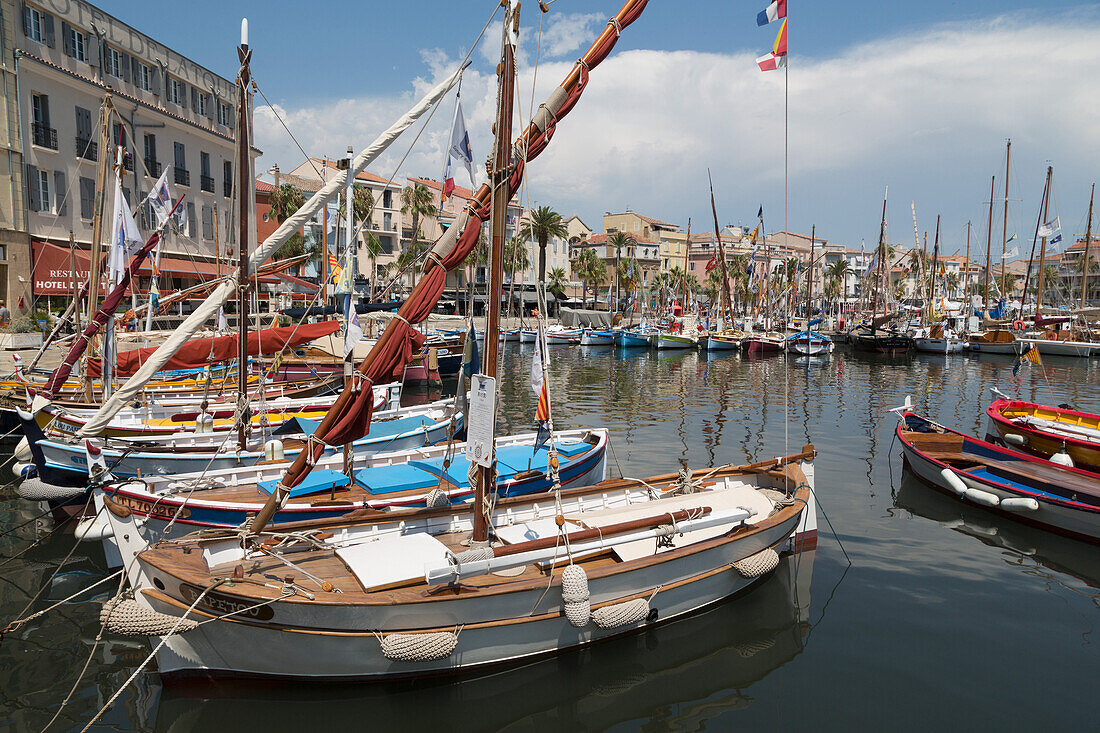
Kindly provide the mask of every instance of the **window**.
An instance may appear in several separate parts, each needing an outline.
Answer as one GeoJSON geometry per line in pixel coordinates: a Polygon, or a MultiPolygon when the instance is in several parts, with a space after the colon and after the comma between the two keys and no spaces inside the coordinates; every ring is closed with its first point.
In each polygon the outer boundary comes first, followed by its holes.
{"type": "Polygon", "coordinates": [[[136,81],[138,87],[145,91],[152,91],[152,70],[148,65],[138,63],[138,77],[136,81]]]}
{"type": "Polygon", "coordinates": [[[69,28],[69,45],[72,57],[80,61],[87,62],[86,47],[86,37],[84,33],[74,28],[69,28]]]}
{"type": "Polygon", "coordinates": [[[34,145],[55,150],[58,149],[56,130],[50,126],[49,101],[48,96],[43,94],[32,94],[32,132],[34,145]]]}
{"type": "Polygon", "coordinates": [[[205,152],[200,152],[200,165],[201,175],[208,177],[210,176],[210,155],[205,152]]]}
{"type": "Polygon", "coordinates": [[[382,208],[393,208],[393,192],[387,189],[383,193],[383,201],[382,208]]]}
{"type": "Polygon", "coordinates": [[[91,220],[93,217],[95,182],[92,178],[82,177],[79,179],[80,197],[80,215],[82,220],[91,220]]]}
{"type": "Polygon", "coordinates": [[[233,169],[231,161],[224,161],[223,166],[223,195],[228,198],[232,196],[233,186],[233,169]]]}
{"type": "Polygon", "coordinates": [[[208,95],[201,93],[195,97],[197,104],[195,111],[199,114],[205,116],[207,115],[208,103],[208,95]]]}
{"type": "Polygon", "coordinates": [[[38,10],[24,5],[24,29],[27,37],[40,43],[44,41],[42,32],[43,24],[43,14],[38,10]]]}
{"type": "Polygon", "coordinates": [[[231,120],[232,108],[227,104],[219,102],[217,103],[218,123],[222,125],[229,126],[231,125],[231,120]]]}
{"type": "Polygon", "coordinates": [[[122,67],[123,62],[122,53],[116,49],[112,48],[108,48],[105,57],[105,61],[106,73],[117,78],[123,78],[122,67]]]}
{"type": "Polygon", "coordinates": [[[184,97],[184,83],[173,78],[168,78],[168,88],[167,93],[168,101],[178,105],[181,104],[184,97]]]}
{"type": "Polygon", "coordinates": [[[144,157],[147,167],[150,162],[156,162],[157,158],[156,149],[156,142],[155,135],[151,133],[144,133],[144,157]]]}
{"type": "Polygon", "coordinates": [[[392,214],[389,212],[385,212],[383,215],[383,228],[387,231],[393,231],[392,214]]]}
{"type": "Polygon", "coordinates": [[[207,152],[200,152],[200,185],[202,190],[213,193],[215,184],[214,178],[210,175],[211,171],[210,156],[207,152]]]}
{"type": "Polygon", "coordinates": [[[174,168],[175,166],[174,176],[175,182],[180,185],[190,185],[189,172],[186,168],[185,153],[185,147],[182,143],[174,142],[174,168]]]}
{"type": "Polygon", "coordinates": [[[40,212],[54,214],[50,196],[50,190],[49,175],[47,171],[43,170],[38,170],[38,186],[40,206],[40,212]]]}

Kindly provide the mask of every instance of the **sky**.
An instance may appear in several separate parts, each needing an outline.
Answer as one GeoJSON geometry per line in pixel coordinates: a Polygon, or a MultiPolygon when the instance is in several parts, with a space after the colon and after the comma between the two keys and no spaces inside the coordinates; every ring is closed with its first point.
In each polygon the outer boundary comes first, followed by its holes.
{"type": "MultiPolygon", "coordinates": [[[[786,167],[784,153],[784,72],[761,73],[753,60],[769,50],[779,24],[757,27],[755,17],[768,0],[652,0],[606,61],[592,72],[588,88],[543,155],[531,164],[521,204],[550,205],[565,216],[575,213],[599,232],[604,211],[632,210],[697,231],[713,229],[706,171],[711,171],[720,223],[752,224],[761,205],[768,232],[788,228],[856,248],[876,244],[884,189],[889,186],[888,239],[905,247],[914,241],[913,209],[931,248],[938,214],[943,252],[965,251],[968,220],[975,252],[985,247],[991,176],[996,176],[993,251],[1000,252],[1006,140],[1012,139],[1007,230],[1027,253],[1036,225],[1047,165],[1055,167],[1050,211],[1062,222],[1065,244],[1082,234],[1100,151],[1100,5],[1047,2],[926,0],[916,3],[790,1],[786,167]]],[[[495,0],[312,3],[189,0],[186,13],[150,13],[147,2],[102,2],[103,9],[224,77],[234,76],[240,17],[249,17],[254,75],[267,98],[255,99],[256,144],[264,151],[256,170],[292,169],[305,159],[274,113],[278,113],[310,156],[342,156],[349,144],[361,149],[465,57],[498,4],[495,0]]],[[[544,16],[533,0],[523,3],[518,85],[522,120],[529,117],[533,78],[537,108],[622,4],[614,0],[554,0],[544,16]]],[[[473,53],[462,83],[462,104],[477,163],[488,153],[500,39],[499,14],[473,53]]],[[[401,137],[370,170],[380,175],[440,177],[455,102],[452,92],[412,145],[418,126],[401,137]]],[[[471,184],[462,169],[456,183],[471,184]]]]}

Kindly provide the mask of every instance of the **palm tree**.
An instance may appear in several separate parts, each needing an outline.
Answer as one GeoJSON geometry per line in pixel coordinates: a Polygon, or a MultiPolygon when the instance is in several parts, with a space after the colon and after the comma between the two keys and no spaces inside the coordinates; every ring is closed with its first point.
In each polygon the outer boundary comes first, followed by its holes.
{"type": "MultiPolygon", "coordinates": [[[[688,275],[678,264],[671,269],[669,273],[671,281],[670,286],[676,292],[681,294],[688,288],[688,275]]],[[[686,313],[687,307],[687,302],[681,304],[682,306],[682,311],[686,313]]]]}
{"type": "Polygon", "coordinates": [[[473,288],[474,274],[478,265],[483,265],[488,262],[489,254],[488,240],[485,233],[483,228],[480,233],[478,242],[471,250],[462,264],[467,269],[467,317],[473,314],[473,288]]]}
{"type": "MultiPolygon", "coordinates": [[[[281,224],[300,209],[305,203],[304,194],[295,186],[289,183],[283,183],[272,191],[269,195],[270,210],[268,214],[281,224]]],[[[303,236],[296,232],[273,255],[274,259],[278,260],[296,257],[307,252],[306,242],[303,236]]]]}
{"type": "Polygon", "coordinates": [[[430,189],[422,183],[417,182],[414,186],[407,186],[401,191],[402,214],[411,216],[412,232],[409,247],[414,249],[419,240],[421,218],[434,216],[439,212],[434,202],[434,195],[430,189]]]}
{"type": "Polygon", "coordinates": [[[706,283],[704,289],[712,305],[717,300],[719,300],[723,287],[723,280],[719,269],[715,268],[708,273],[706,283]]]}
{"type": "Polygon", "coordinates": [[[672,274],[667,271],[661,271],[652,278],[650,286],[651,291],[659,296],[660,300],[660,308],[663,312],[666,307],[666,297],[669,292],[672,291],[675,285],[672,274]]]}
{"type": "Polygon", "coordinates": [[[546,255],[547,243],[551,237],[565,239],[568,235],[568,231],[560,215],[548,206],[539,206],[529,212],[529,217],[522,222],[519,232],[519,237],[526,241],[538,241],[539,247],[538,280],[544,283],[546,274],[546,255]]]}
{"type": "MultiPolygon", "coordinates": [[[[607,241],[608,246],[614,248],[616,263],[616,272],[618,272],[621,255],[622,250],[627,249],[631,246],[637,244],[636,240],[630,235],[620,231],[615,232],[608,236],[607,241]]],[[[616,301],[621,300],[621,296],[616,291],[616,301]]],[[[618,283],[616,283],[616,288],[618,291],[618,283]]]]}
{"type": "Polygon", "coordinates": [[[554,267],[548,275],[547,288],[558,300],[564,299],[564,293],[567,277],[565,270],[561,267],[554,267]]]}
{"type": "MultiPolygon", "coordinates": [[[[380,241],[373,231],[366,230],[363,243],[369,258],[371,264],[370,277],[370,299],[373,300],[375,291],[375,285],[377,278],[377,270],[376,259],[383,249],[380,241]]],[[[358,206],[358,200],[354,203],[358,206]]]]}
{"type": "Polygon", "coordinates": [[[512,306],[515,280],[517,271],[523,271],[530,267],[530,261],[526,241],[518,237],[513,237],[505,244],[504,251],[505,268],[509,269],[510,275],[508,305],[508,312],[512,313],[512,306]]]}
{"type": "Polygon", "coordinates": [[[594,249],[585,246],[578,254],[573,266],[575,275],[582,281],[582,304],[587,307],[587,285],[592,282],[594,290],[594,299],[598,294],[598,286],[606,280],[606,266],[602,259],[598,257],[594,249]]]}

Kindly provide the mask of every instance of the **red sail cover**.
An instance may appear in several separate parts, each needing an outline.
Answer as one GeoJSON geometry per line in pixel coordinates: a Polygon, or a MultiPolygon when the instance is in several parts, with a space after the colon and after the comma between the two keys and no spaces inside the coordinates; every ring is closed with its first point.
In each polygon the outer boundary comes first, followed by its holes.
{"type": "MultiPolygon", "coordinates": [[[[248,355],[254,356],[281,352],[285,348],[291,348],[339,331],[341,326],[338,321],[326,321],[320,323],[280,327],[248,332],[248,355]]],[[[191,340],[180,348],[165,366],[164,370],[177,370],[199,368],[207,364],[236,359],[240,336],[234,334],[217,337],[191,340]]],[[[149,347],[119,353],[116,374],[123,377],[131,376],[156,351],[156,347],[149,347]]],[[[93,376],[99,376],[99,359],[88,365],[93,376]]]]}

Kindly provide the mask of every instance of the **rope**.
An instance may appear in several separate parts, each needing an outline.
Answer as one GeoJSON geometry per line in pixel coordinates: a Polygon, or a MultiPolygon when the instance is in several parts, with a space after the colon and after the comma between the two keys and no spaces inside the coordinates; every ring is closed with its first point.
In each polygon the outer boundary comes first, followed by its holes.
{"type": "Polygon", "coordinates": [[[298,149],[309,163],[319,178],[323,176],[311,158],[305,151],[302,146],[289,128],[276,108],[268,99],[260,87],[255,79],[253,79],[252,86],[261,96],[267,104],[269,108],[278,120],[298,149]]]}
{"type": "Polygon", "coordinates": [[[81,733],[86,733],[114,703],[121,694],[137,677],[186,619],[187,615],[204,599],[208,592],[219,586],[229,579],[223,578],[215,581],[204,589],[184,613],[179,618],[175,625],[161,640],[153,650],[122,685],[98,711],[88,723],[82,728],[81,733]]]}
{"type": "Polygon", "coordinates": [[[124,571],[120,568],[119,570],[103,578],[89,586],[83,588],[77,591],[66,598],[51,605],[44,609],[25,617],[16,619],[11,622],[2,630],[0,630],[0,640],[6,634],[14,632],[27,623],[45,614],[62,605],[66,604],[78,596],[119,575],[124,571]]]}

